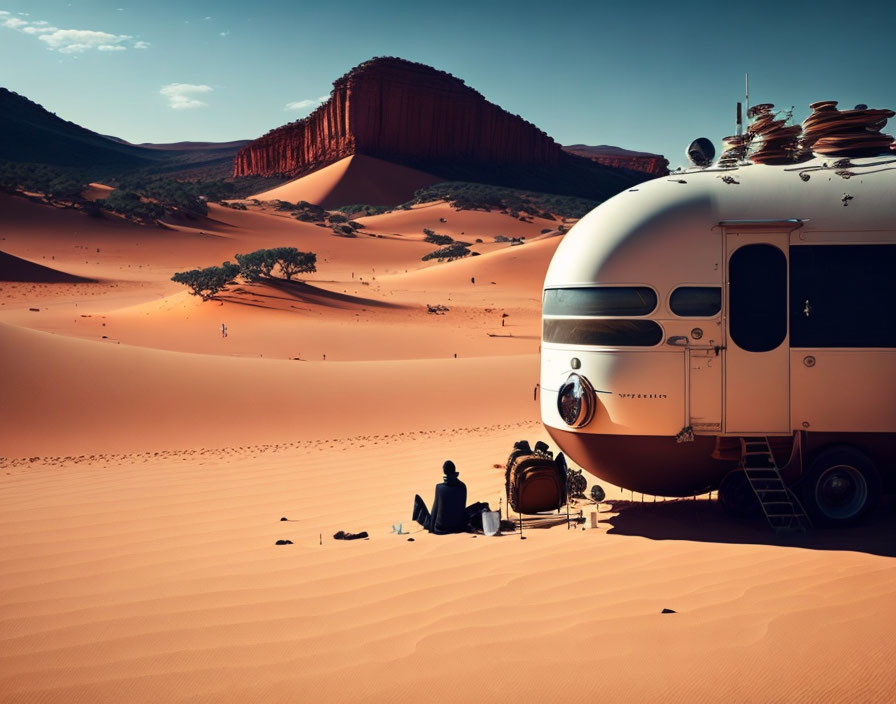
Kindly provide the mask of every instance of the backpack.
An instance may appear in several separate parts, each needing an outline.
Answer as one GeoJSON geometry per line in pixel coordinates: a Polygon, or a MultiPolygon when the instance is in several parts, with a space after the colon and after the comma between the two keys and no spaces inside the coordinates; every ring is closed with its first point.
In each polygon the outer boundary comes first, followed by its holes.
{"type": "Polygon", "coordinates": [[[538,443],[536,452],[530,451],[527,441],[520,441],[514,445],[505,470],[505,485],[508,504],[513,510],[519,513],[530,514],[559,509],[566,502],[565,476],[544,443],[538,443]]]}

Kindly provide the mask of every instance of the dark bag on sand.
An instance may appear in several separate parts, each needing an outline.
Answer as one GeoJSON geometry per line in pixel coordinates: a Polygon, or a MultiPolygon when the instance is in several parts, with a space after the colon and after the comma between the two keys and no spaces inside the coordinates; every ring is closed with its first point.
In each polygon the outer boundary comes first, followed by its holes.
{"type": "Polygon", "coordinates": [[[508,503],[515,512],[526,514],[537,513],[559,509],[566,502],[565,479],[562,470],[544,443],[539,443],[538,450],[525,452],[521,446],[523,442],[517,442],[510,456],[505,472],[506,495],[508,503]]]}
{"type": "Polygon", "coordinates": [[[491,510],[488,503],[484,502],[476,502],[466,507],[465,511],[466,521],[466,527],[467,531],[477,532],[483,530],[482,519],[482,513],[491,510]]]}

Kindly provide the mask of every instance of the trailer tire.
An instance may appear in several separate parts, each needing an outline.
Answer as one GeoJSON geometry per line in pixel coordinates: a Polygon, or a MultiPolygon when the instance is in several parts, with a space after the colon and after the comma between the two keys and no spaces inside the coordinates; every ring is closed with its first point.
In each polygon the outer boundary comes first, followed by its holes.
{"type": "Polygon", "coordinates": [[[872,460],[857,448],[840,445],[821,450],[810,462],[806,473],[799,483],[799,493],[805,509],[816,526],[843,527],[854,525],[865,519],[876,506],[880,498],[881,490],[880,476],[872,460]]]}
{"type": "Polygon", "coordinates": [[[725,513],[734,518],[741,520],[750,519],[756,517],[760,514],[760,505],[746,475],[742,469],[737,469],[728,473],[722,480],[719,487],[718,494],[720,503],[725,513]]]}

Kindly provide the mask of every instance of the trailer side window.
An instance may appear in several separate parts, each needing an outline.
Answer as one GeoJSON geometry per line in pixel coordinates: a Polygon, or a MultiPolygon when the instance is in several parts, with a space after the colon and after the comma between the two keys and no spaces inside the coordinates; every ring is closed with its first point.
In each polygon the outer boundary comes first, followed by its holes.
{"type": "Polygon", "coordinates": [[[675,315],[686,317],[707,317],[716,315],[721,310],[721,289],[717,287],[677,287],[670,296],[670,308],[675,315]]]}
{"type": "Polygon", "coordinates": [[[543,342],[550,343],[595,346],[624,347],[630,346],[641,347],[658,345],[663,338],[663,330],[658,324],[650,320],[638,320],[576,319],[563,318],[559,319],[544,319],[543,342]]]}
{"type": "Polygon", "coordinates": [[[896,244],[869,245],[807,245],[791,247],[790,322],[792,347],[875,348],[896,348],[896,244]]]}
{"type": "Polygon", "coordinates": [[[752,352],[765,352],[777,348],[787,337],[787,274],[786,257],[779,248],[767,244],[750,244],[737,249],[731,257],[729,263],[729,305],[731,338],[739,348],[752,352]]]}
{"type": "Polygon", "coordinates": [[[544,292],[543,314],[550,315],[593,316],[640,316],[649,314],[657,307],[657,295],[651,288],[643,287],[603,286],[605,287],[587,287],[548,289],[544,292]]]}

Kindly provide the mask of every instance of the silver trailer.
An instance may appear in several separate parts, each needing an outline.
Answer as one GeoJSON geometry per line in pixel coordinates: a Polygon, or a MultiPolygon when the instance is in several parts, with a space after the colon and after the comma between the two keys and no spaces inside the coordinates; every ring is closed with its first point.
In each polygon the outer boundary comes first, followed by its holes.
{"type": "Polygon", "coordinates": [[[710,167],[679,172],[644,183],[605,201],[573,227],[555,253],[544,284],[541,374],[543,424],[562,450],[588,471],[618,486],[655,495],[684,496],[722,488],[722,500],[731,502],[745,450],[753,439],[768,443],[786,484],[794,486],[808,513],[819,523],[844,526],[867,515],[883,490],[893,490],[896,476],[896,153],[873,157],[838,159],[822,157],[784,165],[740,163],[731,168],[710,167]]]}

